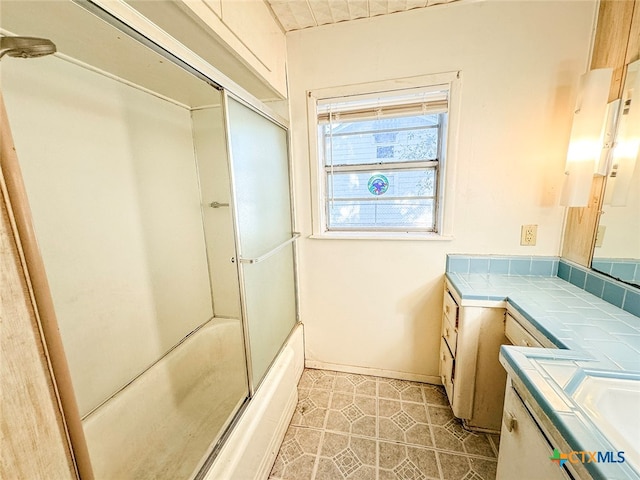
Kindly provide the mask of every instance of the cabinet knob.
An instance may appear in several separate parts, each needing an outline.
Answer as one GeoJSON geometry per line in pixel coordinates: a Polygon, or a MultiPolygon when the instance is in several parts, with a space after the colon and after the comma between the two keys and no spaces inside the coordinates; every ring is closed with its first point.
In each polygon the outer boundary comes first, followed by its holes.
{"type": "Polygon", "coordinates": [[[447,305],[445,307],[445,312],[448,314],[450,311],[450,307],[451,306],[447,305]]]}
{"type": "Polygon", "coordinates": [[[517,420],[513,413],[509,412],[504,412],[506,413],[503,418],[503,421],[508,432],[512,432],[513,430],[517,429],[517,420]]]}
{"type": "Polygon", "coordinates": [[[449,334],[449,328],[445,328],[445,336],[447,337],[451,336],[449,334]]]}

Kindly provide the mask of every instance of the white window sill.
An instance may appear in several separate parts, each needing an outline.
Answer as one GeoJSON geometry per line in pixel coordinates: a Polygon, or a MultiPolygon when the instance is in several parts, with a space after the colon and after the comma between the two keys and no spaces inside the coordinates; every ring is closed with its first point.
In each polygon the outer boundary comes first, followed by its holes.
{"type": "Polygon", "coordinates": [[[319,234],[314,234],[308,237],[309,239],[328,240],[400,240],[423,241],[450,241],[454,239],[454,235],[446,235],[428,232],[423,233],[417,232],[410,232],[406,233],[398,232],[326,232],[319,234]]]}

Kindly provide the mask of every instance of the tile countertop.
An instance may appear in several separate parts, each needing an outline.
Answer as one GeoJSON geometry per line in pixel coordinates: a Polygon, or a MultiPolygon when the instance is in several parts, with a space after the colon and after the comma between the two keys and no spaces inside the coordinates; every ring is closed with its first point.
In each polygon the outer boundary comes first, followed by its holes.
{"type": "Polygon", "coordinates": [[[459,273],[447,272],[446,276],[459,295],[464,306],[466,302],[507,302],[559,349],[553,349],[506,346],[501,347],[500,360],[510,374],[521,381],[573,451],[625,451],[625,463],[585,463],[584,467],[594,479],[640,479],[640,430],[629,430],[629,425],[640,425],[640,404],[619,415],[622,420],[612,419],[616,431],[616,421],[625,423],[621,442],[615,431],[612,436],[606,425],[602,426],[603,417],[599,412],[588,412],[573,399],[586,378],[629,379],[634,389],[633,400],[640,387],[640,318],[609,303],[557,277],[459,273]]]}

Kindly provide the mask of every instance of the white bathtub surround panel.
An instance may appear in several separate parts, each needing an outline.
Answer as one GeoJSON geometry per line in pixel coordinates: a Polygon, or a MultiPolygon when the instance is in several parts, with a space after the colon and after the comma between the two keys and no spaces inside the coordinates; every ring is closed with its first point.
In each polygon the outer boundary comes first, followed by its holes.
{"type": "Polygon", "coordinates": [[[240,318],[240,303],[237,265],[230,260],[236,256],[234,240],[233,219],[231,211],[227,145],[222,105],[191,111],[194,143],[200,178],[200,184],[202,195],[204,225],[215,315],[240,318]],[[215,208],[209,206],[213,201],[228,205],[215,208]]]}
{"type": "Polygon", "coordinates": [[[233,430],[204,479],[209,480],[231,479],[254,480],[264,480],[268,477],[296,406],[298,398],[297,385],[304,367],[303,325],[298,323],[288,340],[233,430]]]}
{"type": "Polygon", "coordinates": [[[212,316],[201,222],[189,111],[54,57],[45,57],[36,62],[14,62],[2,70],[2,86],[35,223],[81,414],[87,414],[155,361],[194,328],[212,316]]]}
{"type": "Polygon", "coordinates": [[[97,479],[166,479],[189,478],[199,466],[204,456],[213,446],[230,420],[229,414],[238,409],[248,394],[241,327],[240,320],[219,320],[213,319],[114,397],[94,412],[83,422],[93,468],[97,479]]]}
{"type": "Polygon", "coordinates": [[[304,234],[299,244],[300,272],[300,313],[305,322],[307,360],[431,376],[437,375],[443,280],[447,253],[526,255],[557,255],[560,245],[563,210],[558,203],[577,81],[587,65],[596,1],[521,2],[454,2],[442,8],[428,8],[287,33],[293,152],[299,230],[304,234]],[[445,202],[453,206],[453,240],[446,242],[348,240],[318,240],[306,238],[312,233],[309,187],[310,182],[306,92],[318,89],[460,70],[462,80],[454,187],[445,193],[445,202]],[[521,224],[538,224],[538,244],[532,248],[519,246],[521,224]]]}

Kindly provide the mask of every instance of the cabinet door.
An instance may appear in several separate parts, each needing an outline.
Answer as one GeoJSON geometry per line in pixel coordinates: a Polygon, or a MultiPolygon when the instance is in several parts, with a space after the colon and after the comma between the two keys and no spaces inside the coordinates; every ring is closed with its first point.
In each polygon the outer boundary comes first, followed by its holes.
{"type": "Polygon", "coordinates": [[[563,469],[550,460],[553,450],[540,430],[538,426],[513,387],[509,385],[506,390],[499,456],[496,480],[541,480],[565,480],[569,478],[563,469]]]}

